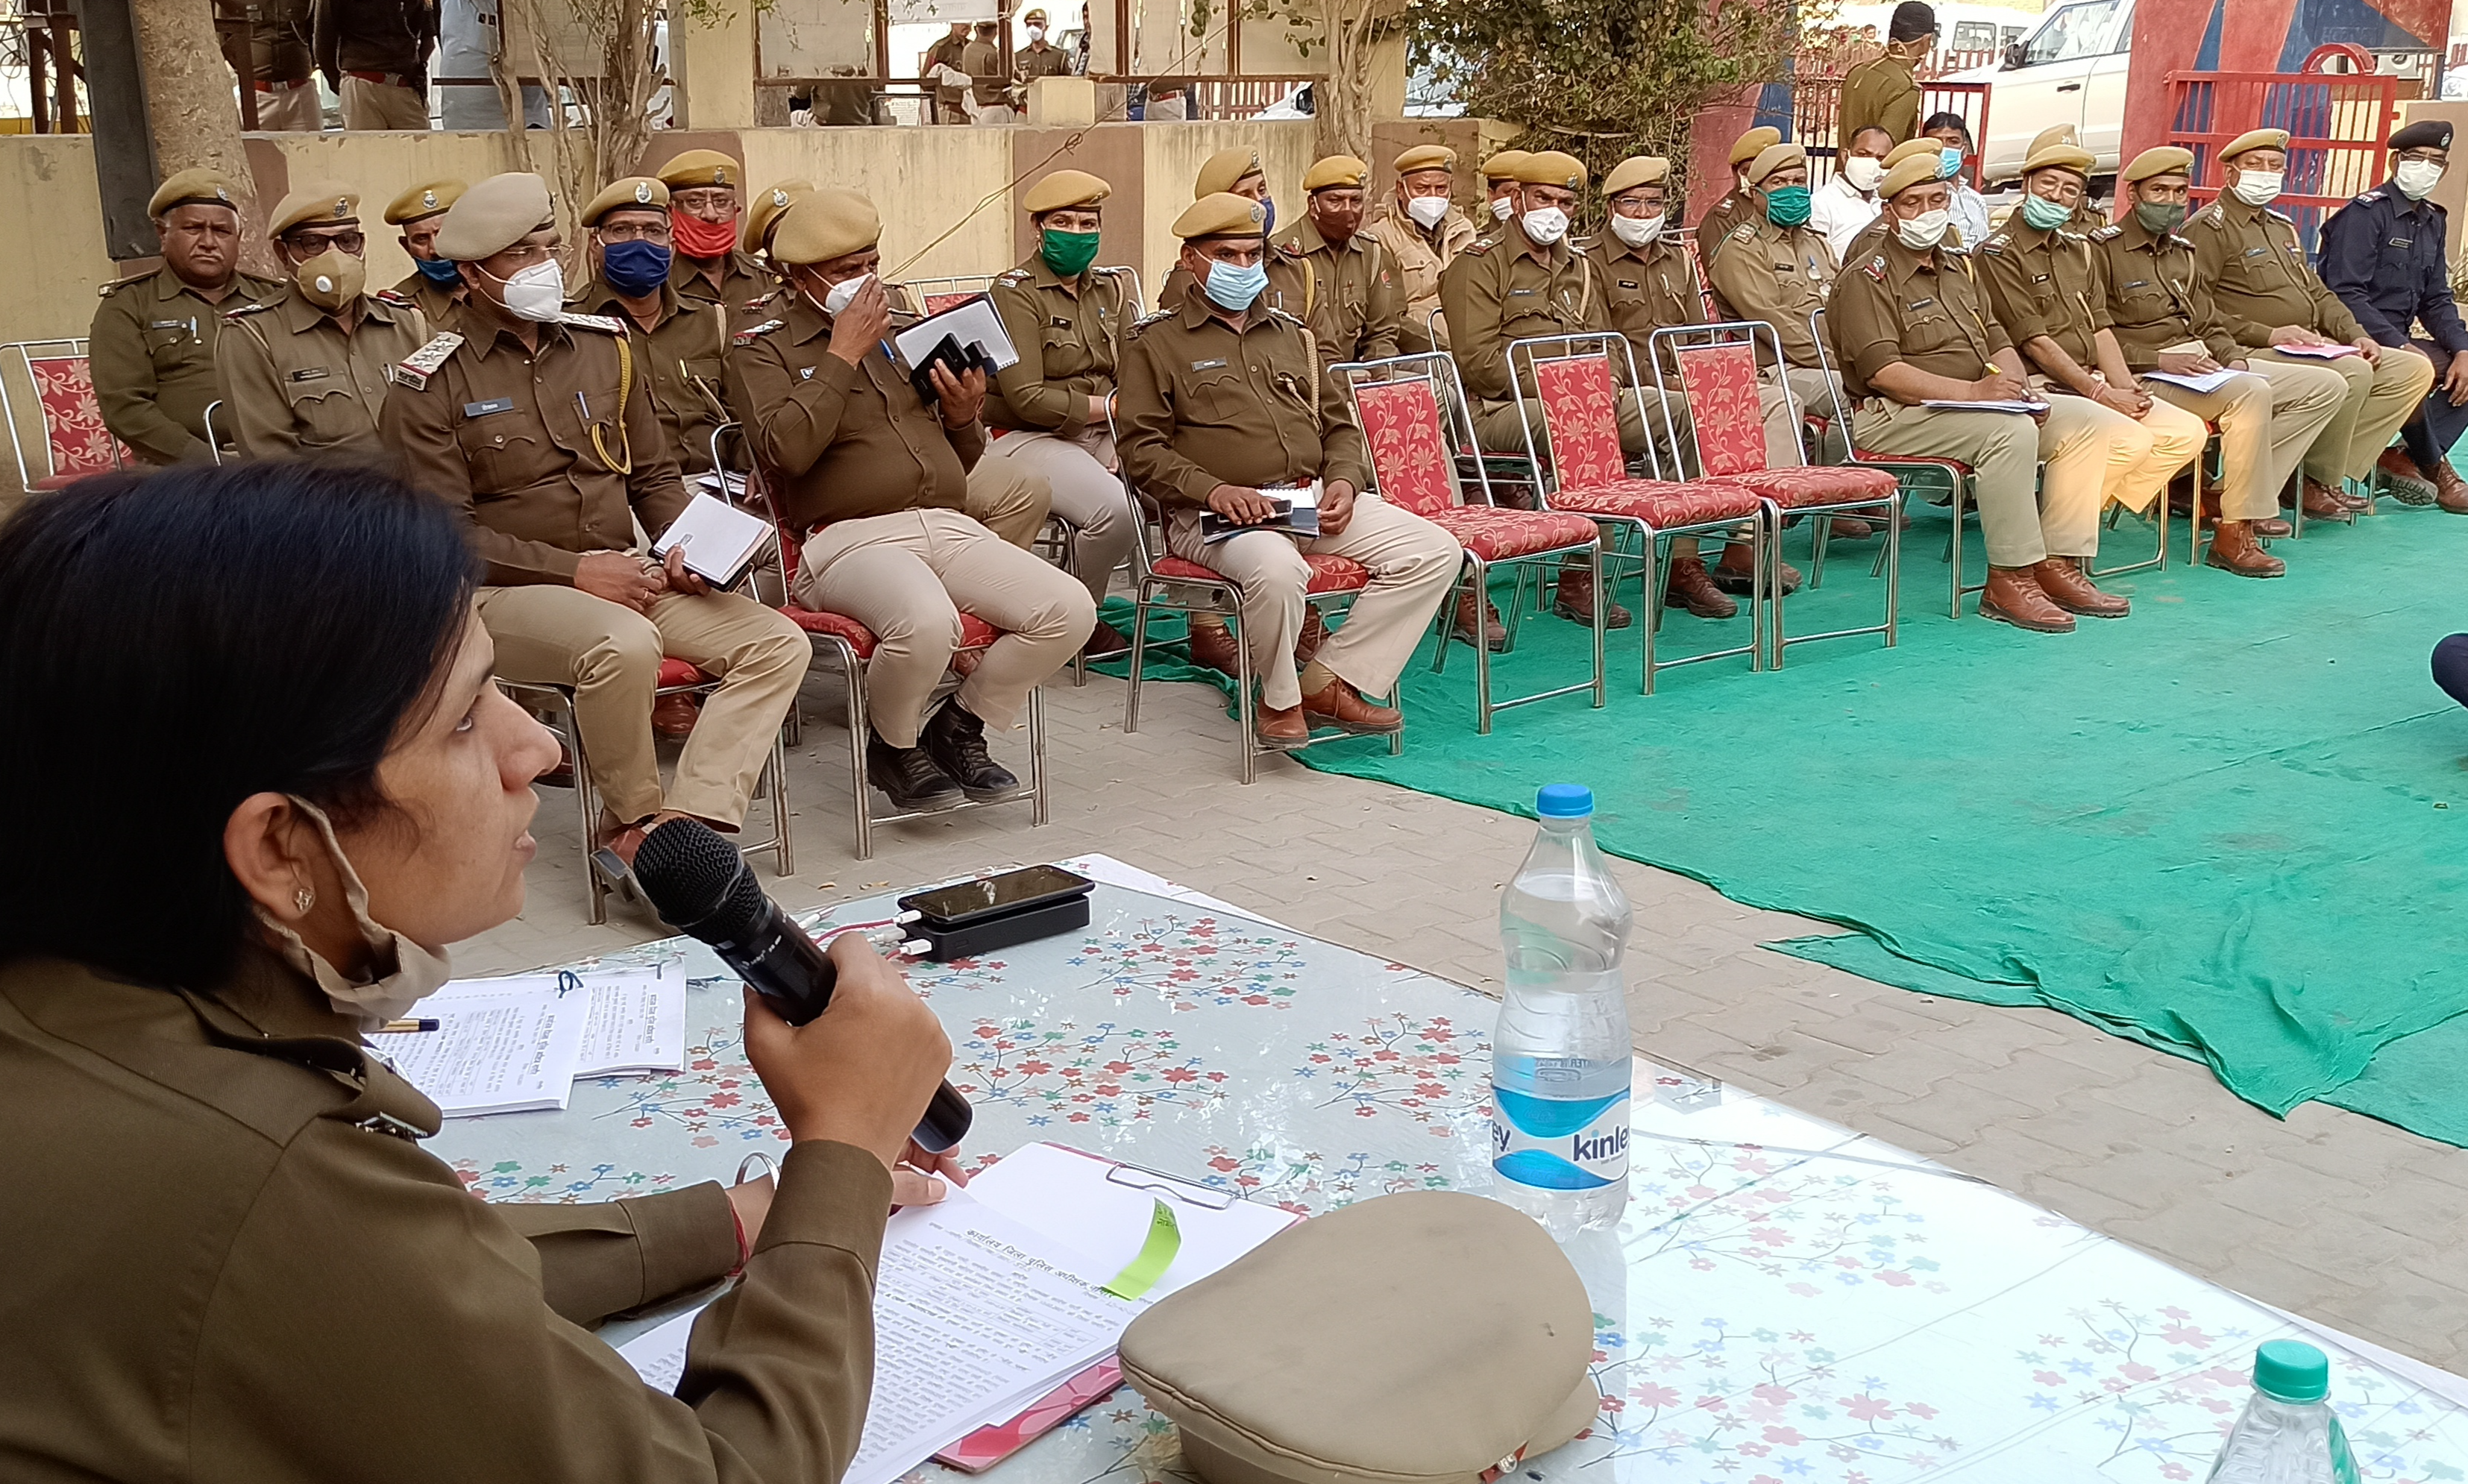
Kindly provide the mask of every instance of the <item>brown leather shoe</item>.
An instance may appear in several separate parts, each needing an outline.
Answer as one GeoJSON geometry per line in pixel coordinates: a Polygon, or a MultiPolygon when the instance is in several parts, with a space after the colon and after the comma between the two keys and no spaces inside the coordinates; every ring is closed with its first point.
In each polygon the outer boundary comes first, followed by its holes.
{"type": "MultiPolygon", "coordinates": [[[[1554,611],[1557,616],[1589,627],[1592,621],[1593,579],[1591,568],[1569,564],[1562,567],[1555,587],[1554,611]]],[[[1606,591],[1603,604],[1606,629],[1618,629],[1630,627],[1634,616],[1606,591]]]]}
{"type": "Polygon", "coordinates": [[[2076,627],[2074,618],[2051,602],[2036,582],[2033,568],[1990,567],[1986,589],[1981,593],[1977,609],[1981,616],[2036,632],[2056,633],[2071,632],[2076,627]]]}
{"type": "Polygon", "coordinates": [[[1838,516],[1831,520],[1830,539],[1853,541],[1868,539],[1875,532],[1875,527],[1865,520],[1855,517],[1838,516]]]}
{"type": "Polygon", "coordinates": [[[2384,475],[2387,491],[2403,504],[2421,507],[2434,502],[2437,492],[2434,479],[2421,469],[2403,446],[2396,445],[2384,450],[2375,467],[2384,475]]]}
{"type": "Polygon", "coordinates": [[[699,716],[697,698],[688,694],[676,694],[656,698],[651,715],[651,723],[655,733],[672,740],[681,740],[691,734],[699,716]]]}
{"type": "Polygon", "coordinates": [[[2275,516],[2252,521],[2253,534],[2257,538],[2272,539],[2288,537],[2294,535],[2293,522],[2275,516]]]}
{"type": "Polygon", "coordinates": [[[1330,723],[1351,734],[1389,734],[1403,729],[1403,719],[1400,711],[1367,702],[1345,680],[1334,676],[1319,691],[1303,696],[1301,708],[1307,719],[1330,723]]]}
{"type": "Polygon", "coordinates": [[[1675,559],[1669,565],[1664,601],[1667,605],[1677,604],[1697,617],[1709,619],[1729,619],[1737,615],[1738,604],[1716,586],[1701,557],[1675,559]]]}
{"type": "Polygon", "coordinates": [[[1259,745],[1267,749],[1284,751],[1306,744],[1310,739],[1310,727],[1301,706],[1279,709],[1261,706],[1255,711],[1255,733],[1259,745]]]}
{"type": "Polygon", "coordinates": [[[2468,514],[2468,479],[2463,479],[2446,459],[2437,465],[2432,475],[2437,491],[2437,503],[2440,509],[2451,514],[2468,514]]]}
{"type": "Polygon", "coordinates": [[[1304,619],[1293,652],[1294,662],[1298,670],[1310,664],[1330,636],[1320,608],[1307,605],[1304,619]]]}
{"type": "Polygon", "coordinates": [[[2339,493],[2326,485],[2310,477],[2303,477],[2301,481],[2304,516],[2308,519],[2328,519],[2347,521],[2353,518],[2354,510],[2339,493]]]}
{"type": "Polygon", "coordinates": [[[1191,663],[1197,667],[1213,669],[1229,675],[1237,674],[1239,660],[1238,642],[1230,630],[1222,625],[1201,626],[1195,623],[1190,629],[1188,642],[1191,663]]]}
{"type": "Polygon", "coordinates": [[[2285,574],[2285,561],[2264,552],[2256,539],[2251,521],[2224,521],[2217,527],[2205,559],[2207,564],[2242,577],[2258,578],[2276,578],[2285,574]]]}
{"type": "Polygon", "coordinates": [[[2071,614],[2103,618],[2122,618],[2130,612],[2131,603],[2126,597],[2100,592],[2072,557],[2049,557],[2031,569],[2033,579],[2049,601],[2071,614]]]}
{"type": "Polygon", "coordinates": [[[1094,627],[1081,652],[1085,660],[1095,661],[1118,656],[1129,652],[1130,638],[1108,624],[1099,621],[1094,627]]]}
{"type": "MultiPolygon", "coordinates": [[[[1747,543],[1727,544],[1720,563],[1711,569],[1710,576],[1718,589],[1727,594],[1745,596],[1753,594],[1753,579],[1747,543]]],[[[1786,562],[1779,564],[1779,594],[1787,597],[1797,591],[1802,583],[1802,574],[1786,562]]]]}
{"type": "Polygon", "coordinates": [[[1458,593],[1451,627],[1451,639],[1471,645],[1478,642],[1495,653],[1503,651],[1507,640],[1506,629],[1497,608],[1485,595],[1480,595],[1470,588],[1458,593]]]}

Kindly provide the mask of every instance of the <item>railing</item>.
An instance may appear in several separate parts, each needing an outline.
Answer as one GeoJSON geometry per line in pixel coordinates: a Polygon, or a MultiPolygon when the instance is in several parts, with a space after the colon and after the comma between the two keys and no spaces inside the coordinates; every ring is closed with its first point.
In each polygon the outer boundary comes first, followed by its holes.
{"type": "Polygon", "coordinates": [[[2368,72],[2336,75],[2317,70],[2332,55],[2345,56],[2345,49],[2323,48],[2308,58],[2301,73],[2171,73],[2167,78],[2171,124],[2167,142],[2194,152],[2194,192],[2198,204],[2216,198],[2224,183],[2215,153],[2230,141],[2254,127],[2285,128],[2290,134],[2283,191],[2273,206],[2295,219],[2300,240],[2311,255],[2322,217],[2385,178],[2388,138],[2397,125],[2399,78],[2368,72]]]}

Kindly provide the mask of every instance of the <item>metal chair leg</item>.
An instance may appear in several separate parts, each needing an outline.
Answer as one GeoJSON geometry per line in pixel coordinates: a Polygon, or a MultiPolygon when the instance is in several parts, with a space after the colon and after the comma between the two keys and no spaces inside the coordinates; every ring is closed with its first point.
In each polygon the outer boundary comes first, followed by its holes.
{"type": "MultiPolygon", "coordinates": [[[[1493,710],[1491,702],[1490,652],[1478,600],[1474,646],[1476,668],[1478,735],[1489,735],[1492,730],[1493,710]]],[[[1481,559],[1468,551],[1460,570],[1471,570],[1474,593],[1487,602],[1487,569],[1481,559]]]]}
{"type": "Polygon", "coordinates": [[[867,758],[867,736],[871,725],[864,692],[864,676],[852,650],[842,647],[840,651],[847,682],[848,734],[852,756],[852,775],[856,858],[868,859],[872,854],[870,786],[867,758]]]}
{"type": "Polygon", "coordinates": [[[1032,798],[1031,828],[1047,824],[1049,801],[1046,758],[1045,723],[1040,687],[1031,688],[1026,708],[1029,736],[1032,798]]]}
{"type": "Polygon", "coordinates": [[[570,693],[559,692],[564,701],[562,732],[573,761],[574,782],[584,867],[589,893],[588,921],[594,926],[606,922],[606,902],[607,888],[594,860],[593,835],[597,826],[594,790],[591,785],[587,757],[570,693]]]}
{"type": "Polygon", "coordinates": [[[1603,545],[1599,534],[1589,558],[1592,579],[1591,642],[1593,669],[1593,709],[1603,709],[1607,703],[1607,593],[1603,545]]]}
{"type": "Polygon", "coordinates": [[[1247,787],[1255,781],[1258,745],[1251,665],[1246,635],[1237,630],[1235,634],[1237,656],[1237,713],[1240,731],[1240,783],[1247,787]]]}
{"type": "Polygon", "coordinates": [[[1136,733],[1138,722],[1138,710],[1144,651],[1151,608],[1148,596],[1143,593],[1135,597],[1134,625],[1128,663],[1126,686],[1126,718],[1124,729],[1126,735],[1136,733]]]}

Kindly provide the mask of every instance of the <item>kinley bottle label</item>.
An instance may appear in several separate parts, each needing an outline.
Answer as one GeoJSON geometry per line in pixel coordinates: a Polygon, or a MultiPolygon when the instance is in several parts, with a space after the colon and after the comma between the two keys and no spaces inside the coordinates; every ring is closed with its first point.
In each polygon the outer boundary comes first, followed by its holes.
{"type": "Polygon", "coordinates": [[[1613,1184],[1627,1174],[1631,1134],[1631,1062],[1592,1062],[1580,1060],[1514,1058],[1496,1065],[1494,1083],[1493,1158],[1496,1175],[1518,1184],[1544,1190],[1584,1191],[1613,1184]]]}

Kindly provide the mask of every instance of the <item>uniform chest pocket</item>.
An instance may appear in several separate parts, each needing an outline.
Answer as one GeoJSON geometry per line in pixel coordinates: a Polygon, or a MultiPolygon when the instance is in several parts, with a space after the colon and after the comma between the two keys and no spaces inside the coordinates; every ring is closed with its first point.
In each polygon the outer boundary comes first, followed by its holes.
{"type": "Polygon", "coordinates": [[[1919,306],[1905,306],[1902,346],[1906,352],[1921,354],[1942,350],[1960,339],[1960,328],[1940,303],[1931,301],[1919,306]]]}
{"type": "Polygon", "coordinates": [[[1229,369],[1217,369],[1194,374],[1183,397],[1196,420],[1214,424],[1226,424],[1240,421],[1257,402],[1240,371],[1229,369]]]}
{"type": "Polygon", "coordinates": [[[1083,338],[1083,331],[1073,327],[1049,325],[1043,331],[1043,362],[1047,378],[1086,370],[1092,359],[1083,338]]]}
{"type": "Polygon", "coordinates": [[[470,471],[470,482],[475,494],[502,493],[528,484],[551,451],[539,422],[507,411],[471,416],[456,428],[456,438],[470,471]]]}
{"type": "Polygon", "coordinates": [[[293,424],[305,444],[318,447],[372,434],[376,422],[348,377],[329,373],[304,380],[285,382],[284,391],[291,410],[293,424]]]}
{"type": "Polygon", "coordinates": [[[171,369],[202,350],[198,335],[186,320],[167,324],[150,325],[143,331],[145,347],[158,371],[171,369]]]}

